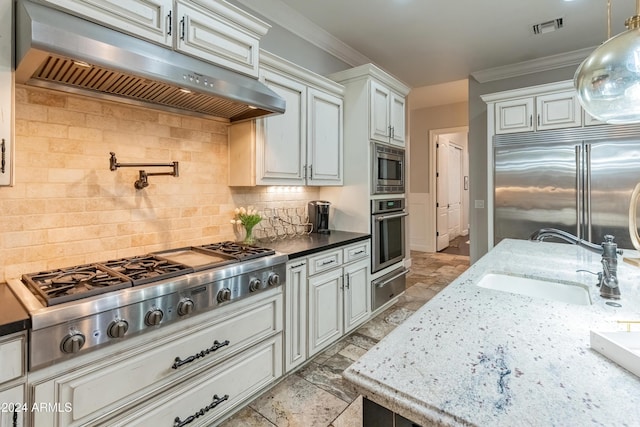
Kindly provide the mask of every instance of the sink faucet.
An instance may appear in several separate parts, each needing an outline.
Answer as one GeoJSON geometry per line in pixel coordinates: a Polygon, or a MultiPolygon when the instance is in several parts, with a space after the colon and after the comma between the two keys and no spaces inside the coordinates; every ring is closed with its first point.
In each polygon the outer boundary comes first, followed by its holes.
{"type": "Polygon", "coordinates": [[[598,273],[600,292],[601,297],[609,299],[620,299],[620,290],[618,285],[617,272],[617,255],[622,254],[622,250],[617,250],[617,244],[613,242],[615,236],[611,235],[605,235],[603,244],[599,245],[586,241],[562,230],[551,228],[544,228],[532,233],[528,240],[542,241],[547,238],[553,237],[558,238],[577,245],[596,253],[602,254],[601,262],[603,267],[603,271],[598,273]]]}

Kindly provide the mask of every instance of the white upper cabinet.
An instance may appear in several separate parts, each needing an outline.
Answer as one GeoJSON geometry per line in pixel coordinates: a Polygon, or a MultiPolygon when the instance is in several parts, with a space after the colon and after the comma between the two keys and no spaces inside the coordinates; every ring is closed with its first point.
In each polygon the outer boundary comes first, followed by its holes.
{"type": "Polygon", "coordinates": [[[397,94],[387,87],[377,82],[372,80],[370,88],[371,101],[370,118],[370,139],[382,142],[403,145],[405,144],[405,99],[402,95],[397,94]]]}
{"type": "Polygon", "coordinates": [[[257,158],[257,184],[289,184],[304,185],[304,171],[306,155],[306,106],[307,87],[300,82],[270,71],[264,71],[262,77],[265,84],[284,99],[286,103],[286,111],[282,114],[259,120],[257,127],[258,135],[257,158]]]}
{"type": "Polygon", "coordinates": [[[343,86],[266,52],[261,52],[261,80],[271,89],[286,100],[285,114],[268,116],[251,122],[232,124],[229,131],[230,169],[229,174],[229,186],[282,185],[338,186],[343,184],[343,86]]]}
{"type": "Polygon", "coordinates": [[[563,82],[561,83],[510,91],[496,94],[486,95],[482,97],[488,104],[493,104],[494,118],[495,134],[501,134],[577,127],[581,127],[583,123],[583,111],[576,96],[576,92],[570,84],[563,82]]]}
{"type": "Polygon", "coordinates": [[[270,26],[240,9],[222,0],[152,0],[129,0],[125,2],[118,0],[44,0],[67,10],[68,12],[150,41],[167,46],[184,53],[254,77],[258,78],[259,39],[266,34],[270,26]]]}
{"type": "Polygon", "coordinates": [[[176,49],[180,51],[246,74],[257,77],[259,65],[259,38],[266,33],[266,28],[262,29],[259,23],[253,20],[247,22],[247,16],[237,10],[229,9],[230,5],[222,2],[209,0],[177,0],[176,17],[177,22],[176,49]],[[243,17],[245,26],[239,26],[233,21],[243,17]]]}
{"type": "Polygon", "coordinates": [[[14,98],[13,72],[12,61],[12,6],[13,2],[8,1],[0,2],[0,186],[12,185],[12,168],[13,150],[14,130],[13,126],[14,98]]]}
{"type": "Polygon", "coordinates": [[[496,102],[495,106],[496,122],[496,133],[507,133],[529,131],[534,130],[533,122],[534,110],[534,98],[523,98],[519,99],[496,102]]]}
{"type": "Polygon", "coordinates": [[[307,181],[313,185],[334,185],[342,183],[343,158],[343,103],[341,98],[325,92],[310,88],[307,93],[308,101],[307,146],[307,181]]]}
{"type": "Polygon", "coordinates": [[[536,107],[537,115],[536,130],[542,130],[574,127],[578,127],[582,125],[582,109],[577,98],[575,90],[570,90],[561,92],[542,95],[536,97],[536,107]]]}
{"type": "Polygon", "coordinates": [[[120,0],[45,0],[48,2],[67,9],[70,13],[88,18],[92,20],[154,42],[169,46],[173,45],[172,35],[173,0],[131,0],[124,2],[120,0]]]}

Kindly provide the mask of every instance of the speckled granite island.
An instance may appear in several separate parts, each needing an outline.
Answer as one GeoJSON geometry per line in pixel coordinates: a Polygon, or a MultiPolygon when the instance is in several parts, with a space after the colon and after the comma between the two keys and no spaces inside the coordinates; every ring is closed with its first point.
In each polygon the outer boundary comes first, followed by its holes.
{"type": "Polygon", "coordinates": [[[640,425],[640,379],[590,348],[590,330],[613,331],[622,329],[616,320],[640,319],[640,269],[623,262],[619,255],[618,272],[622,297],[618,308],[608,305],[599,295],[596,276],[583,270],[601,272],[600,256],[574,245],[514,240],[504,240],[345,371],[343,375],[363,396],[421,425],[537,426],[640,425]],[[478,287],[476,283],[486,272],[504,272],[522,276],[579,282],[589,286],[592,305],[575,305],[478,287]]]}

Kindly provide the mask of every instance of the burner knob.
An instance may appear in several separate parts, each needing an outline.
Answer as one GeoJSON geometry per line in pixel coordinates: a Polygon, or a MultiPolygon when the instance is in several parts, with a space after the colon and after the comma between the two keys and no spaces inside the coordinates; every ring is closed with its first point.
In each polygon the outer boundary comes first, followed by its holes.
{"type": "Polygon", "coordinates": [[[121,338],[125,335],[128,330],[129,326],[127,320],[113,320],[109,325],[107,329],[107,333],[109,337],[114,338],[121,338]]]}
{"type": "Polygon", "coordinates": [[[61,348],[62,352],[67,353],[76,353],[82,348],[85,343],[85,337],[82,333],[78,332],[72,332],[63,339],[61,343],[61,348]]]}
{"type": "Polygon", "coordinates": [[[227,288],[224,288],[218,292],[217,296],[217,300],[220,304],[221,303],[228,301],[231,299],[231,290],[227,288]]]}
{"type": "Polygon", "coordinates": [[[145,324],[149,326],[154,326],[160,324],[161,321],[163,317],[163,313],[162,310],[158,309],[151,309],[146,313],[145,318],[145,324]]]}
{"type": "Polygon", "coordinates": [[[190,314],[193,310],[194,306],[194,301],[188,298],[185,298],[178,303],[177,310],[179,315],[182,316],[190,314]]]}
{"type": "Polygon", "coordinates": [[[271,286],[278,286],[280,283],[280,277],[278,274],[274,273],[270,274],[267,280],[268,285],[271,286]]]}
{"type": "Polygon", "coordinates": [[[250,292],[254,292],[262,288],[262,282],[260,279],[254,278],[250,280],[249,284],[249,288],[250,292]]]}

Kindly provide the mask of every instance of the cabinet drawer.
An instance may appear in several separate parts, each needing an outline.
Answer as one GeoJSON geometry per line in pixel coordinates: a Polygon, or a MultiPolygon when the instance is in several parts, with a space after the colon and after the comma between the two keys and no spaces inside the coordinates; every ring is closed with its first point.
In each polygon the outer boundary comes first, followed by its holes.
{"type": "Polygon", "coordinates": [[[21,333],[21,334],[4,337],[6,339],[0,339],[0,359],[2,366],[0,370],[0,383],[2,383],[19,377],[24,375],[24,357],[25,335],[21,333]]]}
{"type": "MultiPolygon", "coordinates": [[[[267,300],[247,307],[232,316],[211,320],[204,318],[205,325],[191,328],[181,333],[163,337],[151,346],[143,346],[133,355],[127,355],[102,366],[82,369],[35,386],[35,401],[70,403],[73,411],[56,413],[57,425],[72,426],[83,425],[101,416],[118,412],[142,397],[148,397],[153,393],[161,391],[164,386],[176,384],[183,378],[197,370],[201,370],[282,330],[282,293],[267,300]],[[191,362],[180,364],[190,358],[191,362]]],[[[40,421],[37,416],[45,418],[52,415],[37,413],[35,421],[36,426],[40,421]]]]}
{"type": "Polygon", "coordinates": [[[309,276],[332,269],[338,267],[342,265],[342,249],[338,249],[321,253],[315,256],[309,257],[309,276]]]}
{"type": "Polygon", "coordinates": [[[181,385],[155,401],[134,409],[124,418],[109,421],[104,425],[113,426],[141,426],[172,427],[179,425],[190,417],[194,417],[195,425],[212,425],[215,419],[218,419],[261,389],[271,384],[282,375],[282,338],[279,334],[241,354],[236,358],[220,365],[181,385]]]}
{"type": "Polygon", "coordinates": [[[370,244],[368,240],[359,243],[351,245],[343,249],[343,257],[344,263],[348,263],[356,260],[368,258],[370,255],[370,244]]]}

